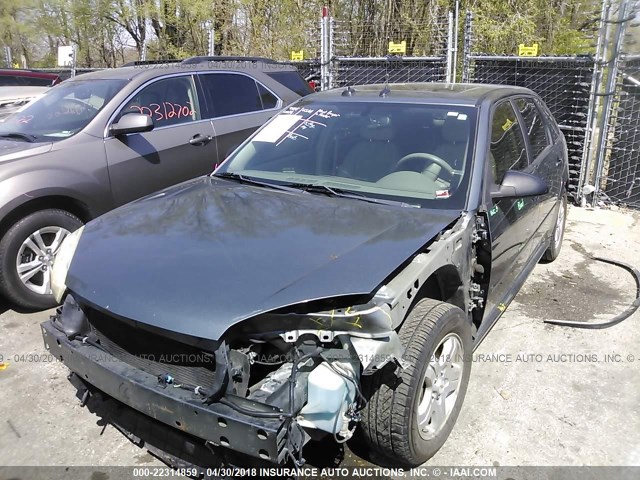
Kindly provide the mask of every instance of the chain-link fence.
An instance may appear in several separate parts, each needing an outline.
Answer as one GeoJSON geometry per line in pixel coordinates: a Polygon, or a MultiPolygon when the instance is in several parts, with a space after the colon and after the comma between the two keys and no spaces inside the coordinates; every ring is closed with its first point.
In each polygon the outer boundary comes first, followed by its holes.
{"type": "Polygon", "coordinates": [[[622,60],[620,67],[619,84],[612,122],[612,133],[608,147],[608,155],[603,158],[603,164],[599,185],[604,192],[603,199],[631,207],[640,208],[640,55],[629,56],[622,60]]]}
{"type": "Polygon", "coordinates": [[[359,23],[338,19],[332,20],[330,24],[331,51],[330,80],[330,87],[391,82],[405,83],[414,82],[437,82],[446,80],[451,59],[448,55],[452,49],[453,14],[436,8],[423,17],[423,21],[397,20],[380,25],[365,22],[359,23]]]}
{"type": "MultiPolygon", "coordinates": [[[[569,157],[569,193],[575,200],[579,199],[585,162],[592,142],[591,125],[594,113],[592,84],[597,60],[592,53],[581,55],[542,55],[542,47],[551,50],[559,48],[550,39],[539,44],[536,38],[535,28],[530,19],[518,18],[500,18],[506,12],[497,12],[495,18],[479,17],[468,10],[465,17],[463,34],[464,38],[462,70],[462,82],[510,85],[526,87],[539,94],[553,114],[566,138],[569,157]],[[499,54],[476,53],[487,48],[489,38],[499,54]]],[[[595,38],[597,33],[597,22],[590,22],[587,33],[595,38]]]]}
{"type": "Polygon", "coordinates": [[[469,82],[476,83],[511,85],[529,88],[540,95],[555,117],[566,138],[569,154],[570,176],[569,193],[576,197],[581,170],[589,141],[587,133],[591,97],[590,93],[594,62],[592,57],[537,57],[531,58],[470,55],[464,76],[469,82]]]}
{"type": "Polygon", "coordinates": [[[594,159],[591,174],[586,180],[590,182],[589,188],[593,188],[592,204],[612,203],[640,209],[640,54],[640,24],[637,20],[640,10],[640,2],[633,0],[623,0],[609,6],[606,24],[602,30],[603,48],[602,60],[603,72],[595,102],[602,98],[601,114],[598,119],[597,128],[599,135],[598,144],[593,154],[594,159]]]}

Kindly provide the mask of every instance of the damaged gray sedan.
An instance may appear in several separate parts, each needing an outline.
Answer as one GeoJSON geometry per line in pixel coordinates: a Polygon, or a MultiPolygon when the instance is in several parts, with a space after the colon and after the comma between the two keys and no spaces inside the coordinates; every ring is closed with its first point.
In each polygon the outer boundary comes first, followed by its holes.
{"type": "Polygon", "coordinates": [[[66,239],[57,256],[52,274],[53,291],[63,305],[42,327],[46,348],[69,367],[72,379],[84,400],[95,394],[113,398],[143,418],[171,428],[238,466],[252,458],[277,464],[303,464],[303,447],[309,440],[329,436],[342,443],[357,435],[380,462],[406,468],[424,463],[444,444],[460,412],[470,374],[472,353],[510,303],[538,260],[553,261],[560,251],[566,217],[568,172],[566,142],[546,106],[532,91],[523,88],[474,85],[413,84],[353,87],[310,95],[282,111],[239,147],[212,175],[184,183],[129,204],[92,221],[66,239]]]}

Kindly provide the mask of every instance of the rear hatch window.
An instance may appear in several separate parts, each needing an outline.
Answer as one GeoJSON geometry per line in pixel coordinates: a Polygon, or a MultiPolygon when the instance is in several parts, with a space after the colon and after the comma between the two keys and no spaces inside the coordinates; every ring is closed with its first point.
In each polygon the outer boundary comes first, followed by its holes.
{"type": "Polygon", "coordinates": [[[313,92],[310,86],[301,76],[298,72],[292,71],[283,71],[281,72],[275,72],[265,73],[269,77],[301,96],[305,96],[313,92]]]}

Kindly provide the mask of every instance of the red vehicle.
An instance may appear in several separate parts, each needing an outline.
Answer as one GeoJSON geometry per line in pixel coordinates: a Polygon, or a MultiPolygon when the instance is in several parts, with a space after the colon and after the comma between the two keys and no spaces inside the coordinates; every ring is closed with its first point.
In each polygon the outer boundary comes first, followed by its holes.
{"type": "Polygon", "coordinates": [[[27,70],[13,69],[7,69],[3,70],[0,70],[0,86],[50,86],[58,84],[62,81],[61,77],[57,74],[27,70]]]}

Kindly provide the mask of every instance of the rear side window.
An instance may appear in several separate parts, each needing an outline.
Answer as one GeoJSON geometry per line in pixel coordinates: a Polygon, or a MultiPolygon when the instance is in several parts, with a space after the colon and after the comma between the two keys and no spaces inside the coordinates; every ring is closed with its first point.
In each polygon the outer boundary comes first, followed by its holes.
{"type": "Polygon", "coordinates": [[[262,101],[263,109],[267,109],[276,108],[278,101],[277,97],[270,92],[261,84],[257,83],[258,88],[260,96],[262,101]]]}
{"type": "Polygon", "coordinates": [[[22,79],[23,85],[28,86],[49,86],[53,84],[53,79],[24,76],[22,79]]]}
{"type": "Polygon", "coordinates": [[[4,75],[0,75],[0,86],[24,86],[24,84],[21,77],[15,76],[4,75]]]}
{"type": "Polygon", "coordinates": [[[510,102],[506,101],[499,105],[494,112],[492,122],[492,131],[489,160],[493,170],[495,182],[499,185],[502,181],[507,170],[523,170],[527,168],[528,163],[524,138],[515,112],[510,102]]]}
{"type": "Polygon", "coordinates": [[[532,99],[526,98],[516,99],[516,106],[523,117],[530,144],[532,149],[532,159],[538,157],[549,144],[547,133],[541,113],[532,99]]]}
{"type": "Polygon", "coordinates": [[[202,87],[210,103],[208,111],[212,112],[214,117],[219,117],[263,110],[263,101],[257,85],[254,79],[245,75],[221,73],[215,73],[213,74],[202,74],[200,76],[202,87]]]}
{"type": "Polygon", "coordinates": [[[266,73],[266,75],[299,95],[304,96],[314,92],[313,91],[310,86],[301,76],[298,72],[292,71],[284,71],[280,72],[274,72],[266,73]]]}
{"type": "Polygon", "coordinates": [[[47,78],[34,77],[21,75],[0,75],[0,86],[49,86],[53,84],[53,79],[47,78]]]}

